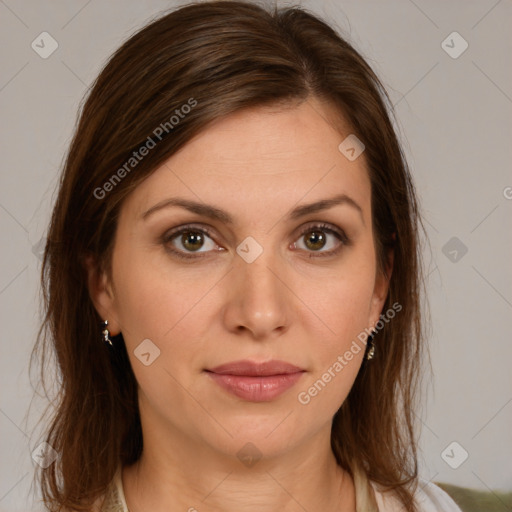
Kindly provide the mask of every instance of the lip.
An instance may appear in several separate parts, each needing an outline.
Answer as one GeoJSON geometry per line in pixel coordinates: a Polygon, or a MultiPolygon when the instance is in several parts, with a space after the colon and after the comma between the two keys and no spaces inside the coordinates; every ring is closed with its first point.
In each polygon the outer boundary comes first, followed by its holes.
{"type": "Polygon", "coordinates": [[[305,371],[301,368],[281,360],[272,360],[265,362],[255,362],[248,360],[238,360],[206,370],[218,374],[226,374],[244,376],[254,376],[252,377],[279,375],[295,373],[305,371]]]}
{"type": "Polygon", "coordinates": [[[284,361],[275,360],[259,363],[246,360],[241,360],[221,365],[214,368],[205,370],[212,379],[225,390],[238,397],[248,401],[259,402],[272,401],[294,385],[301,377],[305,370],[284,361]]]}

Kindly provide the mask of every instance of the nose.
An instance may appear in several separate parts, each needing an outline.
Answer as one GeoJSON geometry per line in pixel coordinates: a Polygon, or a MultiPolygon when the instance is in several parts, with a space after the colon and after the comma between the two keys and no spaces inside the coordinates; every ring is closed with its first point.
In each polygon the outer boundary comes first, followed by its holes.
{"type": "Polygon", "coordinates": [[[228,284],[229,294],[224,310],[224,322],[227,329],[236,334],[244,334],[256,340],[268,340],[281,335],[288,329],[291,316],[291,309],[293,301],[293,295],[288,287],[284,271],[277,266],[276,259],[266,255],[268,251],[264,251],[254,262],[248,263],[241,258],[235,258],[234,267],[228,275],[228,284]]]}

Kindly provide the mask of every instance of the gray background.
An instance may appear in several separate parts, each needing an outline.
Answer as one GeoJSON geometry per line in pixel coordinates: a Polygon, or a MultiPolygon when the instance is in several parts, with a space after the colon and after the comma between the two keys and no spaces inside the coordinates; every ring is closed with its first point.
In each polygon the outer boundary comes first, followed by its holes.
{"type": "MultiPolygon", "coordinates": [[[[512,248],[512,189],[511,160],[512,89],[511,42],[512,10],[511,0],[452,1],[400,0],[386,1],[324,1],[298,2],[336,23],[381,77],[397,109],[399,129],[420,196],[431,246],[424,249],[432,323],[430,342],[435,377],[428,387],[428,400],[420,415],[424,426],[421,439],[423,478],[476,488],[512,490],[512,380],[511,376],[512,248]],[[458,52],[462,47],[462,40],[448,36],[456,30],[470,46],[455,59],[445,51],[458,52]],[[463,464],[464,449],[469,455],[463,464]]],[[[2,337],[0,364],[0,511],[35,510],[29,499],[34,463],[30,455],[38,443],[32,429],[42,402],[34,400],[30,416],[26,415],[33,395],[28,376],[28,361],[38,325],[38,289],[40,245],[49,218],[57,179],[72,133],[80,100],[110,54],[137,28],[178,2],[152,1],[28,1],[0,0],[0,43],[1,65],[0,92],[1,125],[0,222],[2,245],[0,272],[0,321],[2,337]],[[58,42],[58,49],[45,60],[30,47],[44,30],[58,42]]]]}

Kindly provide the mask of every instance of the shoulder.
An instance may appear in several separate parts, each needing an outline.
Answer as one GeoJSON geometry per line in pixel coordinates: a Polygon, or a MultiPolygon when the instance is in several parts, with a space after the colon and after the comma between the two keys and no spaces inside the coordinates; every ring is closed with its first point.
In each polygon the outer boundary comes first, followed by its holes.
{"type": "Polygon", "coordinates": [[[458,505],[455,502],[443,489],[431,482],[427,482],[420,479],[417,492],[418,498],[418,503],[420,506],[422,511],[428,512],[432,511],[455,512],[462,512],[458,505]]]}
{"type": "MultiPolygon", "coordinates": [[[[417,489],[415,493],[415,499],[419,512],[462,512],[458,505],[454,501],[443,489],[431,482],[419,479],[417,489]]],[[[403,507],[392,493],[381,491],[372,481],[379,512],[403,512],[403,507]]]]}
{"type": "Polygon", "coordinates": [[[121,469],[119,466],[111,482],[105,491],[95,502],[90,512],[128,512],[123,492],[121,474],[121,469]]]}

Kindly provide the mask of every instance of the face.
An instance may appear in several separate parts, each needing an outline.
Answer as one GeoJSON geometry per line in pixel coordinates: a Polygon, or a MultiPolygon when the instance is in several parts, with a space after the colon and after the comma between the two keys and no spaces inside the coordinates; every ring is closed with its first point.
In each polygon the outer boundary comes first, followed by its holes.
{"type": "Polygon", "coordinates": [[[363,154],[352,162],[337,148],[351,130],[342,133],[327,121],[327,110],[313,98],[298,107],[282,110],[261,108],[240,112],[214,123],[154,172],[122,204],[112,259],[112,278],[90,279],[93,299],[101,317],[108,320],[112,334],[122,331],[139,388],[139,399],[144,431],[172,432],[176,439],[191,440],[220,454],[233,455],[249,441],[263,454],[270,455],[297,448],[320,432],[330,432],[331,419],[349,393],[363,359],[364,345],[357,336],[378,322],[389,284],[377,271],[371,212],[371,188],[363,154]],[[257,363],[281,360],[301,370],[283,377],[283,369],[268,370],[275,376],[220,376],[207,370],[242,359],[257,363]],[[303,209],[305,205],[338,198],[326,208],[303,209]],[[178,201],[200,204],[190,209],[174,204],[178,201]]]}

